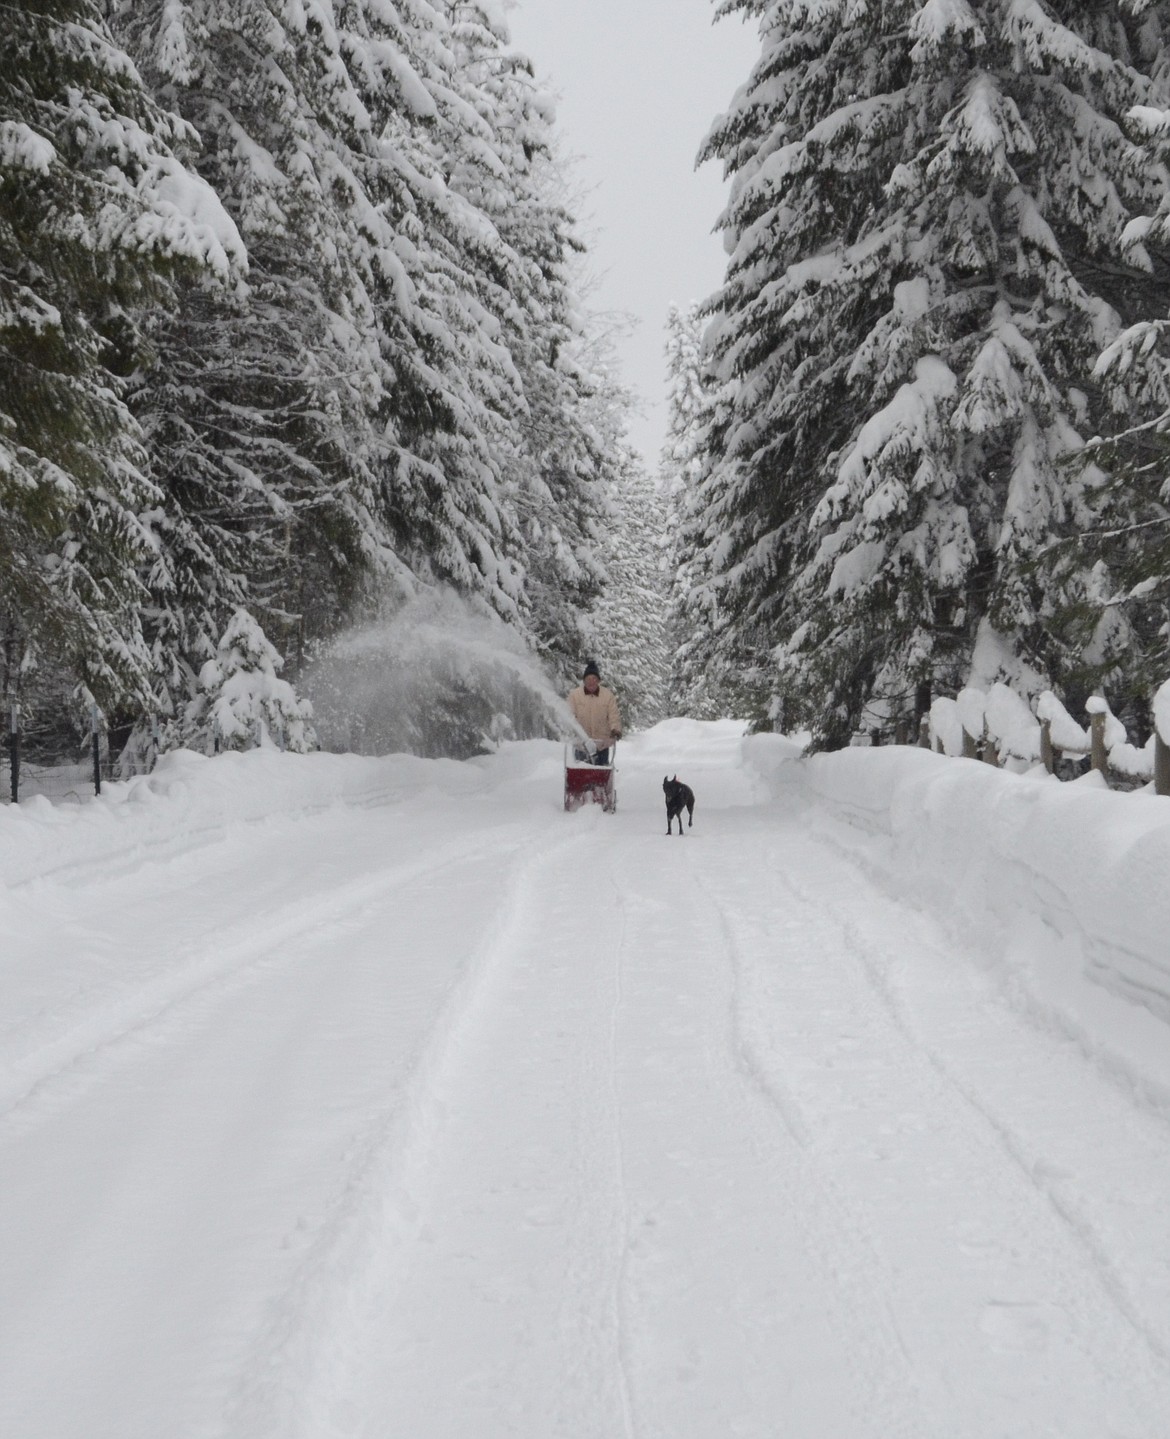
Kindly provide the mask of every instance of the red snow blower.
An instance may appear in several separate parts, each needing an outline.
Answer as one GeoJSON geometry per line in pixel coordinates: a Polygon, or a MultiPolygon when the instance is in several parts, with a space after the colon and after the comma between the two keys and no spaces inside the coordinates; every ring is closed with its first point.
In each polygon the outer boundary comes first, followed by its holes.
{"type": "Polygon", "coordinates": [[[610,748],[610,763],[604,766],[580,757],[588,753],[579,745],[565,744],[564,808],[566,812],[573,811],[590,802],[601,804],[606,814],[616,811],[615,762],[617,741],[610,748]]]}

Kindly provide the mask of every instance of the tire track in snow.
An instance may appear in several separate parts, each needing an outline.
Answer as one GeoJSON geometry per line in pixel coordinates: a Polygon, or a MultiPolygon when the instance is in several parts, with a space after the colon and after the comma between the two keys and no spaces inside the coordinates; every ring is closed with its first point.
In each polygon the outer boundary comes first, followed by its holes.
{"type": "Polygon", "coordinates": [[[781,1432],[805,1439],[938,1439],[938,1425],[927,1420],[905,1375],[907,1361],[894,1336],[881,1332],[882,1310],[861,1284],[849,1227],[837,1223],[809,1178],[815,1161],[801,1143],[811,1138],[788,1103],[784,1119],[747,1073],[736,1038],[733,936],[710,897],[718,892],[719,837],[713,832],[710,845],[667,846],[640,838],[622,847],[614,867],[630,919],[625,1010],[619,1039],[621,1124],[628,1159],[622,1185],[628,1235],[622,1256],[625,1342],[636,1432],[650,1439],[737,1433],[757,1439],[781,1432]]]}
{"type": "MultiPolygon", "coordinates": [[[[1004,995],[1009,1007],[1042,1037],[1073,1041],[1087,1062],[1129,1101],[1136,1099],[1164,1125],[1170,1127],[1170,1088],[1148,1073],[1140,1073],[1105,1040],[1073,1019],[1068,1010],[1048,1003],[1033,991],[1004,995]]],[[[891,884],[891,874],[855,841],[858,833],[871,837],[885,832],[859,820],[855,811],[842,811],[837,807],[816,814],[817,826],[813,841],[864,875],[876,892],[936,926],[958,950],[968,946],[962,927],[934,902],[900,896],[891,884]]],[[[1124,960],[1126,970],[1140,970],[1143,963],[1122,946],[1106,944],[1099,936],[1084,936],[1088,954],[1085,977],[1128,1005],[1137,1004],[1162,1020],[1166,1007],[1161,989],[1142,991],[1119,974],[1115,960],[1124,960]]],[[[1018,899],[1003,894],[999,899],[1005,909],[1016,903],[1027,912],[1037,908],[1052,918],[1067,920],[1067,932],[1075,935],[1079,926],[1066,898],[1049,877],[1028,864],[1026,856],[1016,856],[1018,899]]],[[[1036,927],[1052,937],[1057,934],[1047,919],[1036,918],[1036,927]]]]}
{"type": "Polygon", "coordinates": [[[630,1358],[628,1350],[628,1325],[625,1312],[625,1295],[628,1279],[630,1232],[630,1212],[622,1127],[622,1108],[617,1079],[618,1065],[618,1026],[623,1000],[623,967],[625,963],[629,929],[626,899],[612,866],[610,877],[620,918],[620,926],[613,960],[613,1000],[610,1011],[608,1036],[609,1052],[607,1069],[608,1073],[618,1205],[618,1244],[620,1256],[614,1278],[612,1313],[624,1439],[635,1439],[638,1429],[630,1379],[630,1358]]]}
{"type": "MultiPolygon", "coordinates": [[[[220,843],[236,834],[252,832],[274,824],[296,824],[329,813],[341,805],[348,810],[370,811],[394,805],[417,795],[417,785],[402,777],[375,784],[358,792],[332,793],[325,798],[281,808],[279,798],[276,805],[259,814],[211,819],[204,823],[192,823],[188,817],[174,833],[151,831],[146,838],[134,837],[135,821],[150,815],[139,816],[133,796],[122,804],[130,834],[119,842],[110,843],[110,833],[95,833],[93,843],[103,851],[92,855],[72,857],[55,865],[38,864],[29,874],[7,882],[7,887],[17,893],[49,882],[87,885],[138,874],[144,865],[178,860],[220,843]]],[[[118,808],[111,812],[122,819],[118,808]]]]}
{"type": "MultiPolygon", "coordinates": [[[[268,913],[230,929],[200,936],[197,957],[114,1003],[105,1004],[70,1029],[68,1033],[9,1063],[0,1095],[0,1138],[40,1122],[99,1082],[108,1067],[130,1060],[139,1048],[161,1042],[167,1033],[182,1026],[194,1010],[210,1010],[222,999],[297,958],[296,939],[353,914],[355,908],[384,903],[392,893],[501,849],[499,832],[449,846],[387,873],[378,873],[293,901],[276,916],[268,913]]],[[[518,834],[507,842],[517,850],[524,841],[518,834]]]]}
{"type": "Polygon", "coordinates": [[[1127,1323],[1146,1346],[1159,1367],[1170,1375],[1170,1346],[1148,1321],[1117,1269],[1099,1232],[1070,1199],[1061,1195],[1054,1180],[1045,1174],[1045,1163],[1004,1118],[949,1066],[938,1049],[912,1027],[888,980],[888,967],[877,958],[881,952],[850,923],[845,927],[873,990],[908,1043],[918,1049],[947,1086],[993,1133],[1007,1157],[1028,1183],[1046,1202],[1085,1255],[1118,1315],[1127,1323]]]}
{"type": "MultiPolygon", "coordinates": [[[[1159,1330],[1147,1315],[1111,1253],[1100,1228],[1070,1194],[1062,1192],[1059,1180],[1060,1166],[1052,1166],[1003,1111],[1003,1106],[981,1094],[913,1023],[891,977],[896,963],[889,950],[871,941],[854,922],[847,929],[872,989],[904,1037],[921,1051],[940,1077],[995,1135],[1005,1154],[1044,1199],[1097,1271],[1102,1286],[1119,1315],[1148,1348],[1159,1369],[1170,1370],[1170,1323],[1159,1330]]],[[[1089,1039],[1085,1031],[1057,1010],[1046,1006],[1029,991],[1013,992],[1000,973],[995,973],[994,1011],[997,1024],[1018,1024],[1038,1045],[1072,1047],[1087,1070],[1102,1081],[1127,1107],[1136,1102],[1165,1138],[1170,1128],[1170,1103],[1165,1092],[1147,1080],[1138,1081],[1131,1069],[1089,1039]]],[[[917,903],[905,904],[891,892],[890,875],[857,845],[850,845],[834,826],[820,826],[813,842],[835,858],[864,874],[880,904],[903,906],[927,936],[916,936],[916,948],[924,947],[937,965],[946,963],[946,953],[929,932],[940,931],[958,951],[962,944],[945,917],[936,917],[917,903]]],[[[1026,888],[1050,889],[1047,879],[1025,865],[1026,888]]],[[[1058,897],[1053,889],[1047,901],[1049,909],[1058,908],[1058,897]]]]}
{"type": "Polygon", "coordinates": [[[538,875],[583,838],[575,834],[546,846],[512,870],[496,922],[431,1028],[400,1093],[369,1125],[331,1208],[287,1290],[271,1301],[268,1327],[255,1346],[219,1434],[226,1439],[349,1439],[365,1430],[363,1404],[354,1379],[371,1346],[373,1326],[425,1224],[425,1176],[447,1123],[442,1094],[469,1035],[473,1033],[527,922],[538,875]]]}
{"type": "MultiPolygon", "coordinates": [[[[874,946],[857,919],[856,888],[842,875],[839,855],[827,864],[807,861],[808,837],[803,833],[798,844],[771,845],[768,868],[788,893],[790,901],[805,912],[810,933],[820,931],[824,963],[828,968],[852,965],[885,1016],[887,1026],[917,1062],[919,1108],[940,1106],[953,1112],[954,1118],[937,1132],[951,1150],[958,1144],[973,1178],[990,1187],[997,1204],[1015,1209],[1016,1227],[997,1241],[1006,1253],[1026,1232],[1030,1237],[1029,1268],[1040,1265],[1032,1282],[1052,1296],[1071,1320],[1075,1316],[1082,1339],[1099,1332],[1102,1307],[1117,1314],[1124,1329],[1146,1353],[1148,1364],[1134,1363],[1137,1357],[1119,1334],[1104,1334],[1085,1357],[1110,1379],[1120,1366],[1143,1372],[1143,1402],[1150,1413],[1164,1402],[1168,1350],[1116,1273],[1103,1242],[1086,1219],[1043,1178],[1044,1165],[1013,1130],[944,1059],[938,1046],[924,1039],[901,1011],[887,980],[891,951],[874,946]],[[997,1151],[1009,1161],[996,1172],[988,1163],[987,1154],[997,1151]],[[1078,1253],[1083,1263],[1069,1267],[1069,1251],[1078,1253]],[[884,968],[878,954],[888,957],[884,968]]],[[[927,952],[941,964],[942,952],[918,932],[925,925],[919,912],[903,908],[879,891],[865,896],[867,927],[890,933],[908,929],[906,951],[917,959],[927,952]]],[[[776,1093],[776,1081],[769,1079],[768,1094],[776,1093]]],[[[751,1068],[768,1070],[766,1059],[751,1068]]],[[[818,846],[828,858],[832,847],[818,846]]]]}
{"type": "Polygon", "coordinates": [[[780,1123],[791,1143],[778,1151],[777,1170],[786,1174],[785,1208],[798,1215],[808,1252],[815,1255],[831,1300],[838,1332],[850,1336],[841,1347],[854,1358],[865,1355],[864,1370],[875,1435],[914,1439],[935,1439],[937,1432],[918,1387],[915,1364],[890,1302],[893,1272],[873,1240],[856,1206],[850,1203],[819,1158],[816,1132],[791,1089],[762,1061],[750,1033],[745,992],[747,963],[725,898],[713,887],[701,866],[691,865],[694,881],[715,914],[725,947],[724,956],[732,979],[727,1041],[734,1065],[742,1080],[746,1102],[780,1123]]]}
{"type": "MultiPolygon", "coordinates": [[[[872,941],[854,920],[845,920],[841,927],[870,987],[904,1040],[924,1057],[941,1080],[983,1124],[1024,1180],[1045,1202],[1084,1255],[1115,1311],[1148,1349],[1158,1369],[1170,1373],[1170,1342],[1149,1322],[1109,1254],[1108,1247],[1092,1222],[1046,1173],[1046,1160],[1032,1149],[1015,1127],[947,1062],[938,1046],[925,1037],[911,1022],[891,980],[893,958],[888,949],[872,941]]],[[[889,908],[898,903],[887,894],[882,875],[830,836],[818,835],[814,843],[865,873],[876,899],[889,908]]],[[[934,940],[916,933],[914,946],[917,951],[928,950],[934,963],[943,963],[943,954],[934,940]]],[[[1117,1077],[1102,1067],[1078,1045],[1087,1065],[1115,1088],[1117,1077]]],[[[1043,1027],[1029,1025],[1039,1043],[1051,1038],[1043,1027]]],[[[911,912],[920,929],[930,924],[916,907],[911,912]]],[[[1165,1114],[1153,1106],[1150,1111],[1162,1122],[1165,1114]]],[[[1121,1092],[1132,1099],[1132,1088],[1123,1085],[1121,1092]]]]}

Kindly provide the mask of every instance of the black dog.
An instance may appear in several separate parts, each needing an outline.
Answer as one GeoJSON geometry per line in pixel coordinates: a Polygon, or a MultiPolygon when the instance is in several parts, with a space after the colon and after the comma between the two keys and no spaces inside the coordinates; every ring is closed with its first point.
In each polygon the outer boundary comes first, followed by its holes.
{"type": "Polygon", "coordinates": [[[668,822],[667,835],[672,834],[672,822],[677,817],[679,825],[678,833],[681,838],[683,830],[681,814],[684,807],[688,814],[688,827],[693,826],[694,794],[690,787],[679,781],[676,776],[672,779],[664,778],[663,784],[668,822]]]}

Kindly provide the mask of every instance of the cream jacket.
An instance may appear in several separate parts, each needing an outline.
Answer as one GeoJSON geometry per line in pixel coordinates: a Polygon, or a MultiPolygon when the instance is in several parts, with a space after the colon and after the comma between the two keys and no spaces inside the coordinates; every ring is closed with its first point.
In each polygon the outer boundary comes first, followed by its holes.
{"type": "Polygon", "coordinates": [[[587,694],[582,684],[568,695],[568,704],[574,717],[594,743],[601,749],[611,746],[615,733],[620,737],[621,723],[616,697],[608,688],[602,685],[596,695],[587,694]]]}

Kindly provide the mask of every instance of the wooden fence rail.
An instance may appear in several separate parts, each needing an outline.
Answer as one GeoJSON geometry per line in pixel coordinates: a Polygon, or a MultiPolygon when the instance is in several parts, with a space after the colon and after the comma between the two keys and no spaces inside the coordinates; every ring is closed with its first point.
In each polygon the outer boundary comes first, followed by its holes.
{"type": "MultiPolygon", "coordinates": [[[[1163,687],[1154,703],[1155,726],[1149,742],[1140,749],[1131,744],[1124,728],[1101,695],[1092,696],[1086,704],[1087,726],[1077,723],[1054,694],[1047,692],[1039,697],[1034,709],[1006,686],[996,684],[987,694],[969,687],[954,698],[938,697],[920,721],[916,741],[918,746],[999,766],[1015,761],[1027,765],[1041,763],[1050,774],[1058,775],[1065,756],[1089,757],[1090,767],[1108,780],[1152,783],[1157,794],[1170,796],[1170,744],[1162,732],[1170,727],[1170,683],[1163,687]]],[[[902,726],[896,733],[910,742],[910,726],[902,726]]]]}

